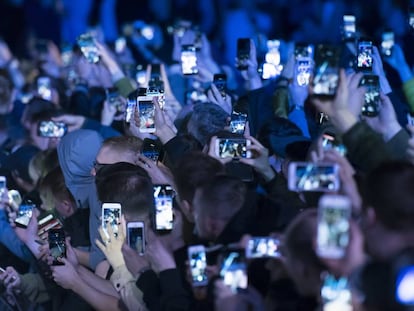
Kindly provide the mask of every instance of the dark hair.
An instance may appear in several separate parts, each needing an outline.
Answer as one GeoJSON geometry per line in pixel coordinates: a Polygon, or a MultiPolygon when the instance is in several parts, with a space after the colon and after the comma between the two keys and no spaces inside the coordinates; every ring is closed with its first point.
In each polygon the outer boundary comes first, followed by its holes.
{"type": "Polygon", "coordinates": [[[400,161],[395,161],[391,162],[386,162],[380,165],[366,176],[362,191],[364,206],[373,208],[376,214],[377,220],[386,227],[393,230],[413,230],[414,226],[414,165],[408,162],[400,161]]]}
{"type": "Polygon", "coordinates": [[[224,220],[230,220],[244,204],[247,190],[247,186],[239,179],[234,177],[223,175],[216,175],[200,186],[196,191],[198,197],[203,203],[203,207],[208,208],[208,213],[210,217],[223,219],[224,220]]]}
{"type": "Polygon", "coordinates": [[[193,136],[204,146],[208,142],[208,138],[212,136],[212,134],[224,129],[227,125],[229,116],[222,108],[215,104],[211,103],[202,103],[198,104],[194,104],[193,111],[187,125],[188,131],[193,136]]]}
{"type": "Polygon", "coordinates": [[[12,96],[12,92],[14,87],[13,82],[8,71],[4,69],[0,69],[0,104],[1,106],[9,104],[12,96]]]}
{"type": "Polygon", "coordinates": [[[40,115],[44,112],[52,113],[52,111],[57,111],[56,107],[52,102],[38,97],[33,97],[25,107],[22,118],[22,122],[30,122],[30,123],[39,121],[39,113],[40,115]]]}
{"type": "Polygon", "coordinates": [[[225,169],[221,162],[199,151],[193,151],[184,155],[178,162],[173,172],[176,189],[181,200],[185,200],[191,203],[193,199],[196,188],[206,182],[217,174],[224,173],[225,169]]]}
{"type": "Polygon", "coordinates": [[[154,205],[153,194],[153,186],[150,178],[147,172],[139,166],[124,162],[119,162],[119,163],[104,165],[101,169],[98,170],[96,177],[96,185],[99,200],[102,202],[121,203],[123,214],[129,219],[139,218],[149,214],[154,205]]]}

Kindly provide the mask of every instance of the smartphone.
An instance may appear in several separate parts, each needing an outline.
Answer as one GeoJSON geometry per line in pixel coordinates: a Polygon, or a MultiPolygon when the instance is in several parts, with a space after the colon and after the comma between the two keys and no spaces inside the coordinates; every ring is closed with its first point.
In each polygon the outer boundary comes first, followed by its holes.
{"type": "Polygon", "coordinates": [[[373,46],[372,41],[364,39],[360,39],[358,42],[357,57],[357,70],[367,72],[372,71],[373,61],[373,46]]]}
{"type": "Polygon", "coordinates": [[[410,7],[409,12],[409,23],[410,27],[414,29],[414,7],[410,7]]]}
{"type": "Polygon", "coordinates": [[[99,62],[100,56],[97,48],[94,41],[94,37],[89,33],[87,33],[80,35],[77,39],[78,46],[79,46],[82,53],[87,60],[87,61],[91,63],[95,63],[99,62]]]}
{"type": "Polygon", "coordinates": [[[392,49],[394,45],[394,33],[391,31],[387,31],[382,33],[381,50],[383,55],[387,56],[391,56],[392,52],[392,49]]]}
{"type": "Polygon", "coordinates": [[[65,123],[61,122],[57,122],[50,120],[48,121],[40,121],[38,124],[38,136],[44,137],[48,137],[53,138],[51,137],[58,138],[63,137],[67,132],[68,131],[68,127],[65,123]]]}
{"type": "Polygon", "coordinates": [[[308,58],[309,58],[313,59],[314,49],[313,45],[309,44],[301,43],[296,43],[295,45],[294,56],[295,54],[295,59],[308,58]]]}
{"type": "Polygon", "coordinates": [[[266,44],[267,46],[267,51],[265,55],[265,61],[262,66],[262,79],[268,79],[276,77],[276,76],[280,75],[281,71],[283,68],[282,64],[281,66],[280,45],[280,40],[268,40],[266,44]]]}
{"type": "Polygon", "coordinates": [[[145,67],[142,65],[137,65],[135,69],[135,79],[139,86],[142,86],[146,84],[147,80],[147,73],[145,67]]]}
{"type": "Polygon", "coordinates": [[[145,226],[144,222],[140,221],[135,221],[133,222],[128,222],[127,225],[127,241],[129,246],[136,251],[142,256],[145,252],[145,226]]]}
{"type": "Polygon", "coordinates": [[[106,98],[108,102],[112,107],[116,108],[117,112],[123,112],[125,108],[124,100],[117,90],[117,88],[108,88],[110,89],[106,89],[106,98]]]}
{"type": "Polygon", "coordinates": [[[374,117],[378,116],[380,108],[379,101],[380,103],[380,93],[379,76],[375,75],[364,75],[361,80],[360,85],[365,87],[367,90],[365,94],[365,101],[362,107],[362,115],[369,117],[374,117]]]}
{"type": "Polygon", "coordinates": [[[121,219],[121,204],[117,203],[103,203],[102,206],[102,213],[101,222],[102,220],[101,226],[109,239],[109,235],[106,228],[108,223],[110,225],[115,236],[117,236],[119,231],[119,226],[121,219]]]}
{"type": "Polygon", "coordinates": [[[250,38],[239,38],[237,41],[237,61],[238,59],[237,65],[237,69],[240,70],[246,70],[248,67],[246,62],[250,57],[250,38]]]}
{"type": "Polygon", "coordinates": [[[245,256],[245,251],[238,249],[228,249],[222,252],[222,258],[220,270],[220,276],[223,280],[224,284],[230,288],[234,293],[241,289],[246,289],[248,285],[247,266],[245,256]]]}
{"type": "Polygon", "coordinates": [[[192,281],[192,286],[196,287],[201,286],[206,286],[208,283],[208,277],[206,273],[207,262],[206,257],[206,251],[203,245],[188,246],[188,257],[191,275],[192,281]]]}
{"type": "Polygon", "coordinates": [[[155,126],[155,106],[153,102],[153,97],[151,96],[138,96],[137,100],[139,117],[140,120],[139,131],[143,133],[154,133],[156,129],[155,126]]]}
{"type": "Polygon", "coordinates": [[[323,150],[329,150],[334,149],[339,152],[342,156],[345,156],[347,151],[346,147],[343,144],[339,143],[334,133],[327,132],[322,135],[322,146],[323,150]]]}
{"type": "Polygon", "coordinates": [[[181,63],[182,73],[185,75],[194,75],[198,73],[197,61],[196,48],[194,45],[183,45],[181,49],[181,63]]]}
{"type": "Polygon", "coordinates": [[[227,85],[227,75],[225,74],[214,74],[213,82],[217,88],[220,92],[222,97],[224,98],[226,97],[227,85]]]}
{"type": "Polygon", "coordinates": [[[72,62],[73,56],[73,49],[72,45],[68,44],[66,44],[61,47],[61,57],[63,66],[65,67],[69,66],[72,62]]]}
{"type": "MultiPolygon", "coordinates": [[[[414,295],[413,291],[414,285],[414,265],[411,261],[411,264],[405,265],[397,271],[397,275],[395,281],[395,299],[398,304],[402,306],[413,307],[414,305],[414,295]]],[[[411,310],[410,308],[406,310],[411,310]]]]}
{"type": "Polygon", "coordinates": [[[247,120],[247,114],[241,113],[234,111],[233,111],[231,115],[230,126],[230,130],[232,133],[241,134],[241,135],[244,134],[246,124],[247,120]]]}
{"type": "MultiPolygon", "coordinates": [[[[18,209],[22,202],[22,198],[20,193],[16,190],[12,189],[8,191],[8,196],[9,204],[13,211],[18,211],[18,209]]],[[[0,195],[4,194],[5,188],[1,188],[4,190],[0,190],[0,195]]]]}
{"type": "Polygon", "coordinates": [[[318,204],[318,219],[316,248],[316,252],[319,257],[336,259],[341,258],[345,255],[346,249],[348,246],[349,240],[351,209],[351,202],[348,197],[340,195],[326,194],[321,197],[318,204]]]}
{"type": "Polygon", "coordinates": [[[49,101],[53,98],[52,97],[51,81],[49,77],[39,77],[37,80],[37,92],[40,97],[46,100],[50,100],[49,101]]]}
{"type": "Polygon", "coordinates": [[[290,162],[288,169],[288,186],[290,191],[309,191],[332,192],[339,190],[340,185],[339,172],[339,166],[336,164],[325,163],[297,162],[290,162]]]}
{"type": "Polygon", "coordinates": [[[331,274],[327,273],[323,278],[323,282],[322,284],[321,291],[322,311],[337,310],[352,310],[352,296],[349,282],[346,277],[342,277],[338,278],[331,274]]]}
{"type": "Polygon", "coordinates": [[[28,225],[33,214],[33,210],[37,207],[35,205],[30,203],[25,203],[27,204],[21,204],[18,209],[17,214],[15,221],[16,225],[26,228],[28,225]]]}
{"type": "Polygon", "coordinates": [[[157,141],[147,138],[146,137],[143,141],[141,152],[144,156],[156,162],[159,160],[160,160],[161,151],[159,145],[155,142],[157,141]]]}
{"type": "Polygon", "coordinates": [[[58,220],[60,219],[55,218],[53,214],[48,214],[38,219],[38,235],[42,241],[47,239],[48,237],[48,231],[52,229],[58,229],[62,228],[62,223],[58,220]]]}
{"type": "Polygon", "coordinates": [[[65,234],[63,230],[64,229],[50,229],[48,232],[48,237],[49,249],[50,253],[53,258],[53,262],[52,265],[64,265],[63,263],[59,261],[59,258],[66,258],[66,249],[65,234]]]}
{"type": "Polygon", "coordinates": [[[126,123],[130,123],[134,115],[134,112],[137,106],[137,96],[136,98],[135,94],[132,94],[127,97],[125,112],[125,121],[126,123]]]}
{"type": "Polygon", "coordinates": [[[120,54],[124,52],[126,48],[126,44],[127,45],[125,37],[120,37],[115,40],[115,44],[114,49],[115,47],[115,52],[118,54],[120,54]]]}
{"type": "Polygon", "coordinates": [[[334,97],[339,83],[339,62],[340,50],[337,46],[322,45],[317,46],[315,50],[315,64],[313,74],[312,86],[314,95],[320,97],[334,97]]]}
{"type": "Polygon", "coordinates": [[[269,237],[252,237],[248,242],[246,249],[246,258],[277,258],[281,257],[280,250],[280,240],[275,238],[269,237]]]}
{"type": "Polygon", "coordinates": [[[251,158],[251,151],[247,150],[247,146],[251,146],[251,141],[247,139],[243,138],[217,138],[215,145],[216,155],[221,158],[231,157],[234,158],[251,158]]]}
{"type": "Polygon", "coordinates": [[[153,185],[154,195],[154,205],[155,209],[153,213],[153,229],[158,233],[169,233],[173,228],[173,208],[174,192],[173,188],[169,185],[153,185]]]}
{"type": "Polygon", "coordinates": [[[354,39],[356,35],[356,19],[354,15],[344,15],[343,18],[343,40],[347,41],[348,40],[352,40],[354,39]]]}

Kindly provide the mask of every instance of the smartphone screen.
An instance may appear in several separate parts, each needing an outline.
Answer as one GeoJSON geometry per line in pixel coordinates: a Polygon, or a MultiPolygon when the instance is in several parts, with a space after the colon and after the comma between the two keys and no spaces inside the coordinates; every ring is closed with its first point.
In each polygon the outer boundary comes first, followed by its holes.
{"type": "Polygon", "coordinates": [[[153,102],[153,97],[149,96],[139,96],[137,100],[138,102],[138,107],[140,124],[139,129],[140,132],[150,133],[154,133],[156,129],[155,126],[155,106],[153,102]]]}
{"type": "Polygon", "coordinates": [[[237,41],[237,57],[238,61],[237,65],[237,69],[241,70],[245,70],[247,69],[247,65],[246,61],[250,58],[250,39],[248,38],[239,38],[237,41]]]}
{"type": "Polygon", "coordinates": [[[45,137],[53,137],[58,138],[62,137],[67,133],[68,129],[67,125],[65,123],[61,122],[55,122],[50,120],[48,121],[43,121],[39,122],[38,127],[38,136],[45,137]]]}
{"type": "Polygon", "coordinates": [[[373,60],[373,48],[372,41],[366,40],[360,40],[358,43],[357,65],[357,69],[361,71],[370,71],[372,70],[373,60]]]}
{"type": "Polygon", "coordinates": [[[360,85],[365,87],[367,91],[366,90],[365,96],[365,100],[364,104],[362,108],[362,115],[369,117],[373,117],[378,116],[380,108],[379,104],[380,98],[380,92],[379,77],[376,75],[364,75],[361,81],[360,85]]]}
{"type": "Polygon", "coordinates": [[[197,60],[196,50],[195,46],[191,45],[184,45],[182,46],[181,55],[181,59],[182,73],[185,75],[193,75],[198,73],[197,60]]]}
{"type": "Polygon", "coordinates": [[[410,265],[406,265],[398,270],[396,279],[395,284],[395,300],[401,305],[409,307],[410,306],[414,306],[414,295],[413,291],[414,285],[414,265],[411,263],[410,265]]]}
{"type": "Polygon", "coordinates": [[[126,123],[130,123],[134,115],[134,112],[137,106],[137,98],[134,93],[133,95],[128,96],[127,99],[125,111],[125,121],[126,123]]]}
{"type": "Polygon", "coordinates": [[[143,142],[141,153],[146,157],[156,162],[159,160],[160,154],[160,150],[156,142],[156,141],[153,140],[148,138],[145,138],[143,142]]]}
{"type": "Polygon", "coordinates": [[[409,12],[409,23],[410,27],[414,29],[414,7],[410,7],[409,12]]]}
{"type": "Polygon", "coordinates": [[[350,287],[348,280],[346,277],[337,278],[333,275],[327,273],[323,280],[321,291],[321,298],[323,306],[322,311],[337,310],[352,310],[352,299],[350,287]]]}
{"type": "Polygon", "coordinates": [[[392,49],[394,45],[394,33],[391,31],[387,31],[382,34],[381,49],[383,55],[387,56],[391,56],[392,52],[392,49]]]}
{"type": "Polygon", "coordinates": [[[247,120],[247,114],[241,113],[234,111],[233,111],[231,116],[230,127],[230,131],[233,133],[240,134],[244,134],[246,124],[247,120]]]}
{"type": "Polygon", "coordinates": [[[52,265],[62,265],[64,264],[57,259],[61,258],[65,258],[66,256],[66,249],[65,234],[63,230],[64,229],[50,229],[48,232],[48,237],[49,247],[50,253],[53,258],[53,262],[52,265]]]}
{"type": "Polygon", "coordinates": [[[224,284],[226,285],[235,293],[240,289],[246,289],[248,285],[247,268],[245,257],[245,252],[241,250],[235,249],[233,250],[229,249],[224,251],[222,255],[221,267],[220,271],[220,275],[223,280],[224,284]]]}
{"type": "Polygon", "coordinates": [[[339,178],[339,168],[338,164],[322,163],[315,164],[310,162],[292,162],[289,164],[288,175],[288,185],[290,190],[295,191],[313,191],[330,192],[338,190],[340,185],[339,178]]]}
{"type": "Polygon", "coordinates": [[[351,202],[346,196],[338,195],[323,195],[319,201],[318,208],[317,246],[316,251],[319,256],[325,258],[342,258],[345,254],[349,242],[349,238],[351,209],[351,202]]]}
{"type": "Polygon", "coordinates": [[[126,48],[126,39],[124,37],[120,37],[115,40],[115,52],[118,54],[120,54],[124,52],[126,48]]]}
{"type": "Polygon", "coordinates": [[[154,202],[155,206],[154,221],[154,229],[158,232],[170,232],[173,228],[173,206],[174,192],[173,188],[169,185],[153,185],[154,193],[154,202]]]}
{"type": "Polygon", "coordinates": [[[188,257],[190,269],[192,280],[192,285],[195,287],[200,286],[204,286],[208,284],[208,278],[206,272],[207,263],[206,256],[206,251],[203,245],[188,246],[188,257]]]}
{"type": "Polygon", "coordinates": [[[108,223],[110,225],[115,236],[117,236],[117,235],[119,231],[119,226],[121,219],[121,205],[118,203],[103,203],[102,206],[102,224],[101,224],[104,231],[107,235],[109,238],[109,235],[106,228],[107,228],[108,223]]]}
{"type": "Polygon", "coordinates": [[[127,225],[127,238],[128,244],[129,246],[140,254],[144,254],[145,250],[145,240],[144,236],[145,228],[144,222],[136,221],[138,222],[128,222],[127,225]]]}
{"type": "Polygon", "coordinates": [[[227,86],[227,78],[226,74],[215,74],[213,80],[213,82],[220,92],[223,98],[227,97],[226,96],[227,86]]]}
{"type": "Polygon", "coordinates": [[[125,108],[124,100],[116,88],[106,89],[106,97],[109,104],[115,108],[116,108],[117,112],[123,112],[125,108]]]}
{"type": "Polygon", "coordinates": [[[279,249],[280,245],[280,240],[275,238],[267,237],[252,237],[248,242],[246,249],[246,258],[277,258],[281,256],[279,249]]]}
{"type": "Polygon", "coordinates": [[[23,227],[27,227],[29,223],[32,216],[35,205],[33,204],[21,204],[18,209],[17,215],[15,221],[16,225],[22,226],[23,227]]]}
{"type": "Polygon", "coordinates": [[[242,138],[217,138],[216,143],[216,154],[221,158],[231,157],[236,158],[251,158],[251,152],[246,148],[251,144],[250,140],[242,138]]]}
{"type": "Polygon", "coordinates": [[[315,60],[314,73],[312,82],[313,94],[316,96],[327,97],[331,97],[335,96],[339,81],[339,57],[340,51],[338,47],[334,46],[318,45],[315,51],[315,60]]]}
{"type": "Polygon", "coordinates": [[[92,35],[88,33],[79,36],[77,40],[78,45],[80,48],[82,53],[89,63],[97,63],[100,59],[98,50],[95,44],[94,39],[92,35]]]}
{"type": "Polygon", "coordinates": [[[347,151],[346,147],[342,144],[338,142],[334,134],[328,133],[324,133],[322,136],[322,146],[323,150],[329,150],[334,149],[339,152],[342,156],[345,156],[347,151]]]}
{"type": "Polygon", "coordinates": [[[346,40],[353,39],[355,38],[356,28],[356,19],[354,15],[344,15],[343,18],[343,39],[346,40]]]}
{"type": "Polygon", "coordinates": [[[37,81],[37,92],[41,98],[45,99],[50,101],[52,98],[51,81],[49,77],[39,77],[37,81]]]}

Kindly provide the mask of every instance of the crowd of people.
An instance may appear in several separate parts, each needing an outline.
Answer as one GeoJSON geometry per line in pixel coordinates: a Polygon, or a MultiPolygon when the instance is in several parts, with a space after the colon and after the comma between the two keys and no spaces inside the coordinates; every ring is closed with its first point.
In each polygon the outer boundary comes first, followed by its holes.
{"type": "MultiPolygon", "coordinates": [[[[87,17],[94,6],[93,1],[39,1],[39,10],[53,5],[68,13],[60,20],[61,34],[56,37],[42,36],[35,28],[25,33],[24,54],[15,42],[0,41],[0,310],[163,310],[167,311],[206,310],[304,311],[309,310],[404,311],[414,309],[414,78],[413,73],[414,11],[409,10],[410,1],[263,1],[148,1],[118,32],[114,1],[103,0],[95,3],[105,13],[91,24],[87,17]],[[82,4],[82,17],[74,14],[82,4]],[[195,11],[180,12],[187,5],[195,11]]],[[[15,6],[32,5],[36,1],[8,1],[15,6]]]]}

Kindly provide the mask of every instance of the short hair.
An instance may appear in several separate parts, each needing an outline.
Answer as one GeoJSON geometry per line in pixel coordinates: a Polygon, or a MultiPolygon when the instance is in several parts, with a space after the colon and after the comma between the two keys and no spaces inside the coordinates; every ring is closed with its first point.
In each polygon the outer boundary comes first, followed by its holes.
{"type": "Polygon", "coordinates": [[[224,129],[227,125],[229,116],[221,107],[215,104],[211,103],[202,103],[198,104],[194,104],[193,111],[187,125],[188,132],[192,135],[204,146],[208,141],[212,134],[224,129]]]}
{"type": "Polygon", "coordinates": [[[322,271],[325,267],[315,252],[313,242],[317,232],[317,220],[318,218],[316,209],[309,209],[302,212],[293,219],[284,232],[283,249],[285,251],[293,258],[299,261],[322,271]]]}
{"type": "Polygon", "coordinates": [[[146,171],[140,167],[130,163],[122,162],[117,162],[119,163],[104,165],[97,173],[96,178],[96,183],[98,198],[101,202],[120,203],[122,207],[122,211],[125,215],[127,219],[139,218],[149,214],[154,205],[153,192],[153,186],[150,177],[146,171]]]}
{"type": "Polygon", "coordinates": [[[234,177],[223,175],[216,175],[210,179],[205,183],[196,189],[196,196],[202,201],[203,207],[206,207],[206,214],[213,218],[219,218],[225,220],[230,220],[242,207],[245,201],[247,191],[247,187],[245,183],[239,179],[234,177]]]}
{"type": "Polygon", "coordinates": [[[28,169],[29,174],[32,180],[36,183],[42,178],[55,168],[59,166],[58,155],[56,149],[48,149],[43,151],[39,151],[30,161],[28,169]]]}
{"type": "Polygon", "coordinates": [[[383,162],[375,169],[368,174],[363,184],[362,196],[365,207],[372,207],[375,211],[377,220],[382,224],[389,229],[398,231],[413,230],[414,226],[414,165],[408,162],[402,161],[383,162]]]}
{"type": "Polygon", "coordinates": [[[200,151],[193,151],[188,153],[187,153],[178,161],[173,173],[177,192],[181,200],[185,200],[191,203],[193,201],[195,190],[204,183],[217,174],[225,174],[225,167],[221,162],[200,151]]]}
{"type": "MultiPolygon", "coordinates": [[[[65,183],[63,172],[59,165],[47,173],[44,178],[40,180],[39,187],[39,193],[44,195],[48,198],[52,198],[53,202],[59,201],[68,200],[75,203],[75,200],[65,183]]],[[[43,202],[44,204],[48,204],[50,202],[43,202]]]]}
{"type": "Polygon", "coordinates": [[[113,136],[115,137],[111,137],[104,140],[103,143],[102,147],[109,147],[114,150],[118,152],[128,152],[135,153],[140,152],[142,145],[143,141],[139,138],[134,136],[113,136]]]}
{"type": "Polygon", "coordinates": [[[39,121],[40,118],[42,118],[42,113],[46,111],[46,112],[50,113],[53,111],[57,111],[56,105],[52,102],[38,97],[33,97],[25,107],[22,117],[22,123],[29,122],[31,123],[39,121]]]}

